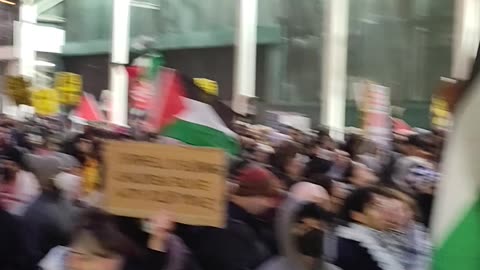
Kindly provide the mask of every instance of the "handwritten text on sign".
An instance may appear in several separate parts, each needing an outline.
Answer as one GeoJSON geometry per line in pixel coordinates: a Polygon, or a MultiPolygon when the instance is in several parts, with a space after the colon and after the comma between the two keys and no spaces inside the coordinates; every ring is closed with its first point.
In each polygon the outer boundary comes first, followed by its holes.
{"type": "Polygon", "coordinates": [[[225,226],[225,170],[226,162],[224,153],[214,149],[132,142],[121,142],[111,141],[106,144],[105,152],[106,172],[106,196],[105,205],[107,210],[114,214],[142,218],[149,217],[161,210],[168,210],[175,214],[178,222],[187,224],[220,227],[225,226]]]}

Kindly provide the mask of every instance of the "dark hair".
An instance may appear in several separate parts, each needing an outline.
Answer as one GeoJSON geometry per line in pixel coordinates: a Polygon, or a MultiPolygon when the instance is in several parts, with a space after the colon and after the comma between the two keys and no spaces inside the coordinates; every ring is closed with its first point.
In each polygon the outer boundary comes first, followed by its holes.
{"type": "Polygon", "coordinates": [[[5,152],[5,154],[4,159],[7,160],[11,161],[15,163],[20,167],[23,168],[25,167],[23,162],[22,159],[23,153],[20,151],[15,147],[8,147],[5,152]]]}
{"type": "Polygon", "coordinates": [[[72,243],[80,239],[87,233],[93,237],[98,242],[99,246],[103,249],[110,255],[118,255],[126,257],[132,257],[137,255],[138,253],[134,244],[120,231],[111,215],[99,209],[92,208],[85,211],[81,216],[79,220],[78,225],[74,231],[72,243]]]}
{"type": "Polygon", "coordinates": [[[412,135],[408,137],[408,144],[415,147],[425,151],[430,152],[433,150],[434,146],[430,139],[425,135],[412,135]]]}
{"type": "Polygon", "coordinates": [[[299,148],[297,144],[293,142],[289,141],[285,141],[276,148],[274,153],[270,156],[270,164],[274,169],[280,171],[278,172],[286,173],[285,169],[287,164],[295,157],[299,150],[299,148]]]}
{"type": "Polygon", "coordinates": [[[320,207],[315,203],[311,202],[309,202],[301,205],[300,209],[298,211],[295,216],[295,221],[298,222],[302,221],[302,219],[307,218],[312,218],[318,220],[326,221],[330,221],[331,217],[330,213],[320,207]]]}
{"type": "Polygon", "coordinates": [[[308,179],[307,177],[307,181],[313,183],[322,187],[327,191],[330,196],[332,193],[334,181],[330,177],[323,173],[313,173],[308,179]]]}
{"type": "Polygon", "coordinates": [[[387,197],[392,197],[386,191],[381,188],[377,187],[368,187],[366,188],[361,188],[354,191],[346,198],[343,207],[340,212],[339,215],[340,220],[347,223],[352,222],[356,222],[352,219],[351,214],[353,212],[358,212],[363,213],[366,207],[373,199],[374,195],[379,195],[387,197]]]}

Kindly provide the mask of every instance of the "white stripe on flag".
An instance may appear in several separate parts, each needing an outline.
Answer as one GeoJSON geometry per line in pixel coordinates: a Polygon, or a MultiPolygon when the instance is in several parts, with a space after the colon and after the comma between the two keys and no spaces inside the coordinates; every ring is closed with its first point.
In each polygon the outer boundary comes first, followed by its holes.
{"type": "Polygon", "coordinates": [[[186,107],[180,114],[176,115],[177,118],[185,121],[209,127],[216,130],[220,131],[229,136],[236,138],[237,136],[234,132],[227,127],[223,121],[218,115],[214,109],[208,104],[187,98],[183,97],[182,99],[185,106],[186,107]]]}

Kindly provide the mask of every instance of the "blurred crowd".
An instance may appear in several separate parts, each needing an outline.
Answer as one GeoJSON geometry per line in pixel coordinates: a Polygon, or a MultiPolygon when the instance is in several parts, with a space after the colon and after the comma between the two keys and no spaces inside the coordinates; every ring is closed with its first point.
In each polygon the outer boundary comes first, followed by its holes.
{"type": "Polygon", "coordinates": [[[228,191],[227,224],[225,228],[202,227],[175,223],[174,213],[161,212],[145,220],[111,215],[101,210],[103,183],[102,142],[107,139],[122,140],[141,140],[159,143],[161,138],[117,128],[85,127],[83,131],[74,131],[69,124],[59,127],[43,123],[22,123],[2,118],[0,126],[0,269],[11,270],[97,270],[143,269],[190,270],[279,270],[287,269],[400,270],[429,269],[432,248],[429,238],[429,218],[436,186],[439,178],[438,170],[444,134],[437,132],[412,132],[408,134],[392,134],[390,146],[380,146],[359,131],[345,133],[343,141],[335,141],[324,128],[307,133],[290,127],[281,132],[267,127],[237,123],[235,129],[242,147],[241,155],[229,158],[228,191]]]}

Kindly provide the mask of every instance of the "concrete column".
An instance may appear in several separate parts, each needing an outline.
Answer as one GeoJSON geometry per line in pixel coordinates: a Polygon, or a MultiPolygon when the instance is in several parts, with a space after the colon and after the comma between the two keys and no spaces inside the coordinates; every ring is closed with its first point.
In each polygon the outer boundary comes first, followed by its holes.
{"type": "Polygon", "coordinates": [[[257,30],[257,20],[258,0],[236,0],[238,4],[237,11],[237,20],[236,31],[235,50],[234,73],[234,87],[233,108],[237,113],[245,114],[248,106],[244,103],[247,99],[241,97],[241,96],[250,97],[255,97],[256,65],[257,30]]]}
{"type": "Polygon", "coordinates": [[[130,31],[130,0],[113,0],[113,12],[112,35],[112,48],[111,55],[110,78],[110,85],[112,106],[111,110],[110,119],[111,122],[117,125],[126,126],[128,122],[128,75],[125,69],[124,65],[129,63],[130,31]]]}
{"type": "Polygon", "coordinates": [[[480,0],[455,0],[454,26],[452,50],[452,66],[451,77],[458,79],[468,79],[470,76],[471,68],[474,62],[479,44],[480,38],[480,0]]]}
{"type": "Polygon", "coordinates": [[[31,78],[34,78],[35,74],[35,62],[36,58],[35,43],[38,42],[35,38],[34,31],[37,20],[37,6],[30,4],[23,4],[20,6],[19,17],[19,23],[15,23],[15,28],[16,33],[14,43],[16,54],[18,58],[18,74],[31,78]]]}
{"type": "Polygon", "coordinates": [[[331,135],[338,139],[342,139],[345,125],[346,97],[347,67],[348,33],[349,0],[327,0],[324,17],[325,37],[323,43],[323,49],[322,56],[323,60],[322,67],[322,90],[321,123],[332,130],[331,135]]]}

